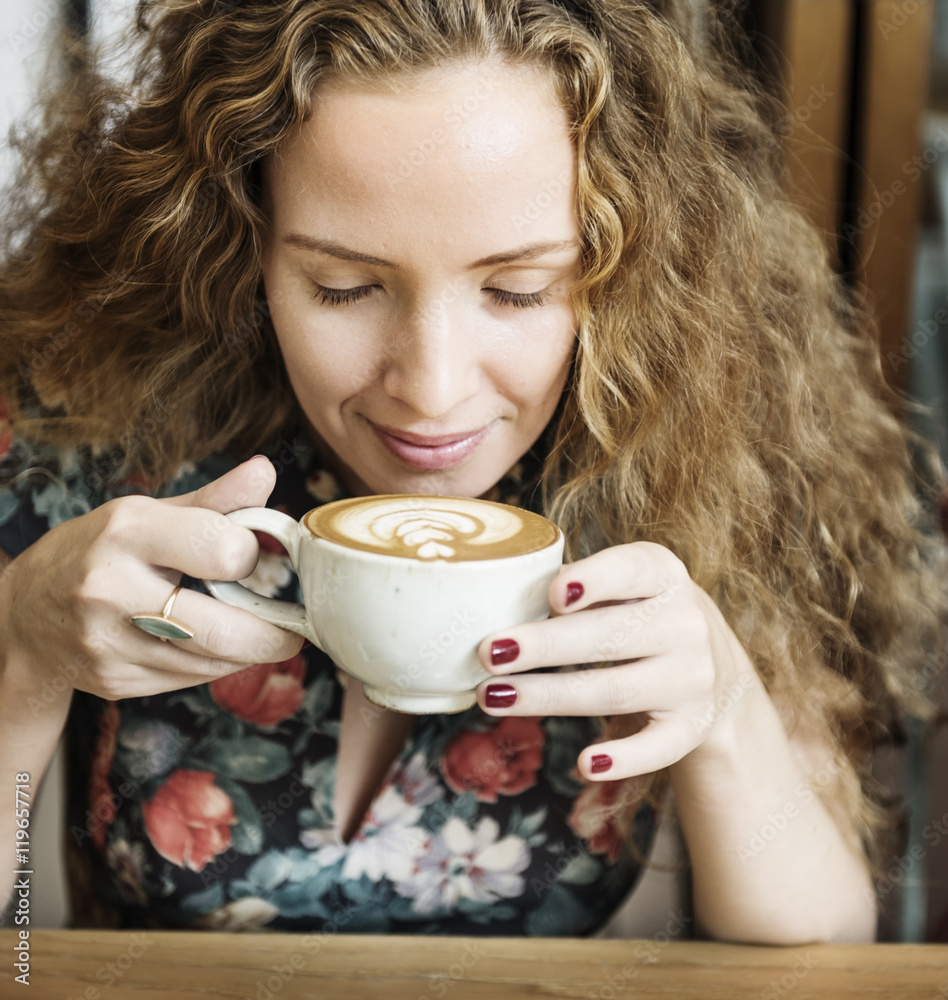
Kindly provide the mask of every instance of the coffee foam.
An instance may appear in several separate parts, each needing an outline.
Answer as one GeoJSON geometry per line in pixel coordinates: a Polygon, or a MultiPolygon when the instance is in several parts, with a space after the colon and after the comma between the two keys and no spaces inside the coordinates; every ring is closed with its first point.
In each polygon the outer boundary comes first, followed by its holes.
{"type": "Polygon", "coordinates": [[[500,503],[463,498],[415,495],[385,495],[336,501],[310,511],[304,518],[304,524],[314,535],[347,547],[427,562],[440,560],[456,562],[495,559],[521,555],[540,550],[554,543],[558,536],[558,529],[542,516],[500,503]]]}

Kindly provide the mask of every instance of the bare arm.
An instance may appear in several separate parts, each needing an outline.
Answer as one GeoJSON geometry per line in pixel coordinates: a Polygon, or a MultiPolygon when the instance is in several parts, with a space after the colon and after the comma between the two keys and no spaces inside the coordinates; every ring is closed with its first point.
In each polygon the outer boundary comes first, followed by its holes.
{"type": "MultiPolygon", "coordinates": [[[[17,830],[30,834],[28,844],[32,839],[32,830],[23,824],[30,818],[21,814],[25,806],[32,809],[36,792],[54,754],[65,725],[73,688],[67,684],[58,692],[50,685],[44,686],[40,675],[32,672],[29,665],[8,651],[9,644],[0,640],[0,802],[4,803],[0,811],[0,909],[4,909],[10,898],[17,878],[13,871],[31,866],[17,861],[17,830]],[[30,787],[17,795],[17,785],[30,787]]],[[[0,549],[0,636],[11,635],[10,618],[16,607],[16,580],[20,565],[0,549]]]]}
{"type": "Polygon", "coordinates": [[[705,598],[715,657],[743,661],[733,673],[743,681],[722,704],[713,735],[669,770],[693,869],[694,902],[698,924],[715,938],[793,945],[813,941],[869,942],[875,938],[877,908],[868,865],[848,817],[834,801],[840,762],[830,747],[815,738],[789,738],[779,714],[742,649],[709,598],[705,598]]]}
{"type": "Polygon", "coordinates": [[[504,707],[489,705],[490,678],[478,689],[487,714],[644,716],[648,723],[632,734],[595,742],[578,754],[578,770],[588,781],[617,780],[668,768],[694,872],[694,899],[697,922],[711,936],[728,940],[772,944],[872,940],[875,932],[875,905],[868,864],[834,792],[840,762],[808,734],[793,740],[741,643],[709,596],[692,582],[685,567],[668,549],[645,541],[606,549],[565,567],[550,587],[554,614],[547,621],[526,623],[484,640],[479,648],[483,667],[504,680],[504,707]],[[515,641],[517,658],[491,662],[492,643],[501,638],[515,641]],[[563,673],[532,673],[533,667],[597,662],[597,668],[563,673]]]}
{"type": "Polygon", "coordinates": [[[129,625],[129,614],[161,607],[184,572],[197,578],[240,579],[252,570],[258,554],[254,535],[223,517],[225,511],[264,503],[273,487],[274,472],[271,464],[258,459],[242,464],[196,492],[163,500],[126,496],[53,527],[0,572],[0,902],[9,899],[13,878],[17,824],[14,805],[18,775],[28,775],[32,795],[50,763],[66,721],[74,688],[108,700],[140,697],[200,684],[259,662],[278,662],[298,653],[302,639],[205,595],[186,589],[174,607],[195,630],[194,638],[161,642],[129,625]]]}

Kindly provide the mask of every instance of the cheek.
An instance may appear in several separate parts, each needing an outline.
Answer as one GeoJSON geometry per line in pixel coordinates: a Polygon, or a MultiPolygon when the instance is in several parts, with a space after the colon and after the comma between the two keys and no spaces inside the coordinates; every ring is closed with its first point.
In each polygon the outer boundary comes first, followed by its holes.
{"type": "Polygon", "coordinates": [[[512,377],[519,384],[522,394],[537,402],[559,397],[568,375],[576,343],[572,311],[565,308],[550,314],[548,318],[532,330],[530,335],[519,340],[516,361],[508,364],[508,377],[512,377]]]}
{"type": "Polygon", "coordinates": [[[568,358],[553,364],[548,355],[541,365],[535,357],[528,367],[524,364],[508,367],[499,378],[494,378],[494,384],[499,390],[501,395],[516,406],[517,411],[530,427],[545,424],[553,414],[567,382],[569,371],[568,358]]]}
{"type": "Polygon", "coordinates": [[[270,309],[272,323],[284,362],[296,390],[319,390],[327,395],[350,394],[358,390],[370,375],[372,368],[371,360],[356,331],[347,329],[342,321],[334,322],[331,317],[320,316],[317,320],[311,311],[297,303],[277,300],[270,309]]]}
{"type": "Polygon", "coordinates": [[[314,343],[307,324],[301,312],[287,305],[271,306],[271,319],[274,331],[286,369],[294,386],[298,389],[301,375],[310,383],[320,369],[315,363],[314,343]]]}

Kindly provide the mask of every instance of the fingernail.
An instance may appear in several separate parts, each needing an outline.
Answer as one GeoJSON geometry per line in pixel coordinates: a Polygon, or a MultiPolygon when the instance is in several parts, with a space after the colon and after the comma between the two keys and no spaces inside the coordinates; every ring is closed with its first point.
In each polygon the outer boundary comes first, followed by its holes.
{"type": "Polygon", "coordinates": [[[519,655],[520,651],[519,645],[515,640],[505,639],[493,641],[491,648],[491,663],[495,666],[509,663],[515,661],[519,655]]]}
{"type": "Polygon", "coordinates": [[[591,771],[594,773],[601,773],[609,770],[612,766],[613,762],[611,756],[604,754],[593,755],[591,762],[591,771]]]}
{"type": "Polygon", "coordinates": [[[572,582],[567,585],[566,594],[566,607],[581,599],[584,593],[584,588],[582,584],[577,582],[572,582]]]}
{"type": "Polygon", "coordinates": [[[303,644],[301,648],[301,651],[311,647],[313,644],[309,639],[305,638],[303,644]]]}
{"type": "Polygon", "coordinates": [[[485,705],[489,708],[506,708],[512,706],[515,702],[517,698],[517,692],[515,688],[507,684],[489,684],[485,691],[485,705]]]}

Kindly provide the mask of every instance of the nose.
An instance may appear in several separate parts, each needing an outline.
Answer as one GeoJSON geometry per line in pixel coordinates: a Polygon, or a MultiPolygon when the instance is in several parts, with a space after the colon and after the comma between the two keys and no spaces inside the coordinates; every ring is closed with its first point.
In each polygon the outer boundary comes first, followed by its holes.
{"type": "Polygon", "coordinates": [[[463,322],[459,305],[446,302],[444,294],[433,301],[415,307],[404,316],[387,347],[381,383],[388,394],[406,404],[422,419],[432,421],[445,417],[461,404],[477,393],[480,375],[477,340],[469,325],[463,322]]]}

